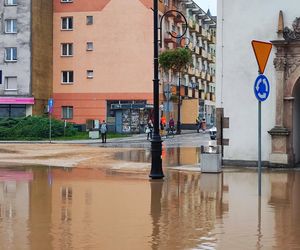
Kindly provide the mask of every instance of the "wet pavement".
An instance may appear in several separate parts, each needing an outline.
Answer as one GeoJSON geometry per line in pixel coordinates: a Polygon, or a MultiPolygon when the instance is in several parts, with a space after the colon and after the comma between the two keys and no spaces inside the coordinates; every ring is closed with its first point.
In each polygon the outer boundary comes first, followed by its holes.
{"type": "Polygon", "coordinates": [[[171,170],[165,165],[165,181],[149,181],[145,176],[129,174],[119,175],[109,170],[69,168],[29,167],[0,169],[0,249],[113,249],[254,249],[299,249],[300,241],[300,199],[298,193],[300,189],[300,172],[282,170],[264,171],[262,178],[263,182],[263,189],[261,201],[257,198],[257,172],[253,169],[226,169],[222,174],[202,174],[198,172],[185,172],[171,170]]]}

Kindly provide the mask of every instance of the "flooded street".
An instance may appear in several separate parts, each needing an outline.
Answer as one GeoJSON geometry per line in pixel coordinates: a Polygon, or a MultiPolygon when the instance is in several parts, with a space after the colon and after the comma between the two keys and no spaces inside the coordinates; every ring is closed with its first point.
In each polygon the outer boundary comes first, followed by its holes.
{"type": "MultiPolygon", "coordinates": [[[[202,174],[198,172],[184,172],[170,169],[165,165],[164,170],[166,177],[164,181],[149,181],[147,176],[139,174],[119,174],[110,170],[70,168],[32,167],[4,168],[0,169],[0,249],[297,249],[300,244],[300,171],[264,171],[261,204],[257,197],[257,174],[255,169],[226,169],[220,174],[202,174]]],[[[186,165],[190,163],[179,157],[186,165]]]]}

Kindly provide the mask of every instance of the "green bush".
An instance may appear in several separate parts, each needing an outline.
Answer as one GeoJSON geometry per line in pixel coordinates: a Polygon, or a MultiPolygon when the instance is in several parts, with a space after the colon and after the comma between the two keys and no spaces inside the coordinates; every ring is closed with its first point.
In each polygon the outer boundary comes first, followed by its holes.
{"type": "MultiPolygon", "coordinates": [[[[24,118],[6,118],[0,119],[0,140],[12,140],[25,139],[32,140],[45,139],[49,138],[49,121],[48,117],[29,116],[24,118]]],[[[64,122],[56,119],[52,119],[52,137],[59,137],[64,135],[64,122]]],[[[67,123],[65,130],[65,136],[71,136],[76,135],[77,131],[71,123],[67,123]]]]}

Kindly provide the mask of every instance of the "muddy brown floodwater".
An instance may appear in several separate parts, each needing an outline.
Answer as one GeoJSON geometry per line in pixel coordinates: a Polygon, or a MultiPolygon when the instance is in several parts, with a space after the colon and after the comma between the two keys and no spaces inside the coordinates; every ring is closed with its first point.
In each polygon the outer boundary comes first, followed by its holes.
{"type": "Polygon", "coordinates": [[[152,249],[277,249],[300,249],[300,171],[263,171],[262,197],[260,203],[257,197],[257,172],[253,169],[226,169],[220,174],[202,174],[198,172],[183,172],[164,168],[166,178],[162,181],[149,181],[147,175],[118,173],[109,169],[62,168],[34,166],[25,167],[1,167],[0,172],[0,249],[44,250],[51,249],[152,249]]]}

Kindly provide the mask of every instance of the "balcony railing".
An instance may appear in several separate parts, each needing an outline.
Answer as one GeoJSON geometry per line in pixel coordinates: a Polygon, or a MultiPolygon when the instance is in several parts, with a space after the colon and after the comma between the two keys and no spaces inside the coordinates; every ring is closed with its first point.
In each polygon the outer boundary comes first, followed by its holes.
{"type": "Polygon", "coordinates": [[[165,43],[177,43],[176,39],[177,40],[175,37],[177,36],[177,33],[173,31],[171,32],[173,36],[171,36],[171,35],[167,30],[166,35],[166,37],[164,39],[165,43]]]}
{"type": "Polygon", "coordinates": [[[215,83],[216,81],[216,79],[215,75],[212,75],[212,82],[215,83]]]}
{"type": "Polygon", "coordinates": [[[206,30],[202,27],[200,27],[200,32],[199,32],[201,37],[204,38],[208,37],[207,36],[207,30],[206,30]]]}
{"type": "Polygon", "coordinates": [[[212,36],[212,43],[215,44],[216,42],[216,36],[212,36]]]}
{"type": "Polygon", "coordinates": [[[212,62],[215,63],[216,63],[216,58],[213,54],[212,58],[212,62]]]}
{"type": "Polygon", "coordinates": [[[206,79],[207,81],[211,82],[211,75],[208,73],[207,72],[206,79]]]}
{"type": "Polygon", "coordinates": [[[190,66],[188,69],[188,74],[191,75],[195,75],[195,68],[190,66]]]}
{"type": "Polygon", "coordinates": [[[196,27],[194,20],[190,19],[188,21],[188,26],[190,30],[191,31],[195,31],[195,25],[196,27]]]}
{"type": "Polygon", "coordinates": [[[213,62],[212,58],[212,54],[211,53],[207,53],[207,58],[210,63],[213,62]]]}
{"type": "Polygon", "coordinates": [[[203,58],[207,58],[207,51],[206,51],[202,48],[199,50],[201,51],[201,55],[203,58]]]}

